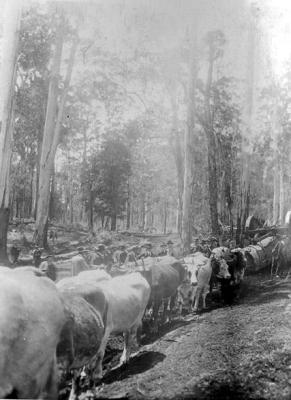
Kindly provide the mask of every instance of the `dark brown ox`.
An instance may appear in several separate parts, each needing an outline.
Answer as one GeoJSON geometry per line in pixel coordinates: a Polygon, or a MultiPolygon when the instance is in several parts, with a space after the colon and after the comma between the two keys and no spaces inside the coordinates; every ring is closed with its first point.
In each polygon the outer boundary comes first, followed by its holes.
{"type": "Polygon", "coordinates": [[[61,335],[61,340],[57,348],[58,366],[62,372],[61,376],[62,384],[71,369],[74,371],[70,399],[76,399],[79,391],[80,369],[86,366],[93,371],[92,379],[94,376],[94,372],[98,363],[99,351],[104,335],[106,325],[108,304],[106,299],[102,290],[98,288],[98,283],[86,278],[82,279],[78,276],[71,278],[66,278],[59,282],[57,286],[62,295],[65,306],[65,310],[67,321],[61,335]]]}
{"type": "Polygon", "coordinates": [[[147,279],[151,287],[151,294],[148,307],[153,309],[152,317],[154,322],[154,330],[157,331],[158,327],[158,317],[160,306],[164,303],[162,320],[165,321],[168,313],[169,319],[171,316],[171,312],[174,307],[177,294],[177,290],[179,286],[184,280],[186,277],[186,270],[182,263],[173,257],[166,256],[159,259],[142,272],[147,279]]]}

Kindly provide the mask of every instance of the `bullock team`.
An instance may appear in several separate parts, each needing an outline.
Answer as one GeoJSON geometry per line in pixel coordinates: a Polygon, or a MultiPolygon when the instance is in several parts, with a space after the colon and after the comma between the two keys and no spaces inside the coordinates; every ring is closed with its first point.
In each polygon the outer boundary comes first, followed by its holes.
{"type": "Polygon", "coordinates": [[[175,258],[173,242],[162,243],[158,254],[154,254],[151,243],[147,242],[139,246],[126,247],[123,243],[116,249],[109,249],[102,243],[93,250],[78,249],[78,253],[69,262],[70,275],[58,280],[58,271],[62,267],[61,263],[57,265],[52,256],[41,262],[41,252],[37,248],[34,254],[35,267],[0,268],[0,398],[57,398],[58,389],[71,377],[72,381],[70,399],[78,398],[82,378],[86,375],[93,387],[103,376],[102,363],[109,336],[122,333],[124,337],[124,347],[120,360],[120,365],[127,362],[132,352],[137,349],[137,341],[144,317],[151,318],[153,331],[157,331],[160,323],[170,319],[173,311],[177,306],[182,314],[183,309],[197,311],[202,298],[202,308],[206,308],[206,295],[214,289],[221,289],[222,299],[229,304],[236,295],[236,289],[243,277],[245,266],[245,261],[240,249],[217,247],[214,239],[210,243],[195,241],[191,247],[191,254],[183,258],[175,258]]]}

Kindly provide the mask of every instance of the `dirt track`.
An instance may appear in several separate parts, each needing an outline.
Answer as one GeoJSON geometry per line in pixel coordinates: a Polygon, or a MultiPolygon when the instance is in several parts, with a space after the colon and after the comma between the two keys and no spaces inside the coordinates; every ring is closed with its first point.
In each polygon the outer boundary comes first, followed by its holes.
{"type": "MultiPolygon", "coordinates": [[[[269,281],[262,276],[247,277],[239,304],[230,307],[218,308],[218,303],[210,304],[210,311],[196,316],[190,315],[179,321],[174,321],[171,326],[165,327],[159,338],[145,338],[149,343],[141,347],[138,354],[132,358],[127,366],[116,369],[106,374],[101,385],[95,393],[94,398],[166,399],[291,399],[291,301],[288,296],[291,291],[291,281],[269,281]]],[[[115,349],[113,358],[110,366],[114,365],[119,351],[115,349]]]]}

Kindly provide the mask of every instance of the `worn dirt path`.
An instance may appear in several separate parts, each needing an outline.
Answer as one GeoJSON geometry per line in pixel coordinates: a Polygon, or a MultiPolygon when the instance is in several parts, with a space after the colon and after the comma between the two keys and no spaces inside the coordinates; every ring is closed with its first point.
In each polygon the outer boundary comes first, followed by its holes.
{"type": "Polygon", "coordinates": [[[191,315],[173,324],[179,327],[168,327],[169,331],[155,340],[141,347],[139,353],[131,359],[128,365],[107,373],[102,384],[95,393],[94,398],[165,399],[271,399],[285,400],[291,399],[291,300],[288,296],[291,292],[291,281],[269,281],[263,276],[247,277],[243,290],[242,296],[238,304],[231,307],[220,307],[196,316],[191,315]]]}

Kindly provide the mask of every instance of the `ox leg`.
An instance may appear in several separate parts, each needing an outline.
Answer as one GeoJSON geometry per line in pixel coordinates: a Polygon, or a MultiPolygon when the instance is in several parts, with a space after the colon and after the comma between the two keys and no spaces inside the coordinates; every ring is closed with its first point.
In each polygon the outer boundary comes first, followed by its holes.
{"type": "Polygon", "coordinates": [[[194,309],[194,303],[196,296],[197,290],[197,286],[193,286],[192,288],[191,295],[190,299],[189,312],[194,309]]]}
{"type": "Polygon", "coordinates": [[[44,398],[50,400],[55,400],[58,396],[58,389],[57,391],[58,386],[57,371],[57,367],[56,358],[54,358],[51,368],[51,369],[44,391],[46,393],[42,393],[40,398],[44,398]]]}
{"type": "Polygon", "coordinates": [[[122,355],[120,360],[119,365],[120,366],[128,362],[130,354],[131,336],[130,330],[123,333],[124,339],[124,347],[122,355]]]}
{"type": "Polygon", "coordinates": [[[168,322],[170,318],[169,317],[170,302],[170,298],[169,298],[165,300],[163,300],[163,307],[162,322],[163,324],[168,322]]]}
{"type": "Polygon", "coordinates": [[[171,322],[174,310],[176,303],[177,297],[177,293],[175,293],[170,299],[169,306],[170,304],[169,315],[169,321],[171,322]]]}
{"type": "Polygon", "coordinates": [[[197,288],[195,296],[195,301],[193,311],[196,312],[198,311],[200,297],[202,290],[201,288],[197,288]]]}
{"type": "Polygon", "coordinates": [[[203,300],[202,307],[204,309],[206,309],[206,297],[209,292],[209,287],[210,286],[206,287],[203,289],[202,296],[202,302],[203,300]]]}
{"type": "Polygon", "coordinates": [[[109,330],[105,330],[104,336],[101,343],[96,359],[96,360],[93,377],[94,380],[101,380],[103,375],[102,364],[105,352],[106,347],[109,337],[110,332],[109,330]]]}
{"type": "Polygon", "coordinates": [[[79,384],[78,386],[79,380],[78,372],[77,371],[73,371],[72,383],[71,392],[70,390],[69,400],[77,400],[78,398],[78,392],[79,384]]]}
{"type": "Polygon", "coordinates": [[[158,316],[161,303],[161,300],[157,301],[154,301],[153,308],[153,325],[152,332],[154,333],[158,333],[158,316]]]}

